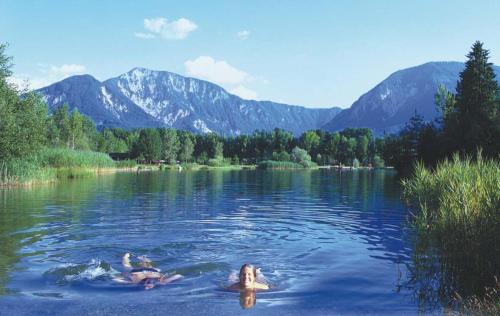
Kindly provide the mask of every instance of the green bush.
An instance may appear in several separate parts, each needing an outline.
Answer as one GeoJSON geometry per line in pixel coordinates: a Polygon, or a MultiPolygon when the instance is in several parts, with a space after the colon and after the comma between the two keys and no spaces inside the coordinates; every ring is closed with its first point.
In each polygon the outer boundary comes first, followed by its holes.
{"type": "Polygon", "coordinates": [[[225,159],[217,158],[215,159],[209,159],[207,163],[208,166],[213,167],[226,167],[231,165],[231,159],[223,158],[225,159]]]}
{"type": "Polygon", "coordinates": [[[300,164],[292,162],[276,161],[270,160],[266,160],[258,163],[257,168],[262,169],[301,169],[305,167],[300,164]]]}
{"type": "Polygon", "coordinates": [[[353,167],[355,168],[359,168],[360,164],[359,160],[356,158],[354,158],[352,164],[353,167]]]}
{"type": "Polygon", "coordinates": [[[180,166],[183,168],[181,169],[189,170],[198,169],[199,167],[200,166],[196,163],[182,163],[180,166]]]}
{"type": "Polygon", "coordinates": [[[377,155],[375,155],[373,159],[373,167],[376,168],[383,168],[385,164],[384,165],[384,160],[380,157],[377,155]]]}

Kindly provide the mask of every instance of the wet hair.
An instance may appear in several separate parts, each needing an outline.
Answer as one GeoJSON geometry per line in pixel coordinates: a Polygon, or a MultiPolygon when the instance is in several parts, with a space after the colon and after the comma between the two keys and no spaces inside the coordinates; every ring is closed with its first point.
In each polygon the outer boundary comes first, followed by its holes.
{"type": "Polygon", "coordinates": [[[256,277],[257,279],[257,270],[255,266],[251,264],[247,263],[244,263],[240,269],[239,276],[239,277],[241,281],[241,277],[245,270],[245,269],[249,268],[253,270],[252,271],[255,279],[256,277]]]}

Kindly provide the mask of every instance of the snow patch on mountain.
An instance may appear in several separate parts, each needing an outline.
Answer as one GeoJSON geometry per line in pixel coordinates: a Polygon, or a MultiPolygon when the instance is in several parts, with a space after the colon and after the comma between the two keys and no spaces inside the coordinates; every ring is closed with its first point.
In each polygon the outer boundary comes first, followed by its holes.
{"type": "Polygon", "coordinates": [[[190,112],[186,110],[180,109],[179,109],[175,115],[172,113],[168,113],[168,114],[164,119],[164,123],[170,126],[173,126],[174,123],[180,119],[184,118],[190,115],[190,112]]]}
{"type": "Polygon", "coordinates": [[[391,91],[387,86],[385,91],[386,92],[384,92],[380,94],[380,98],[381,100],[385,100],[391,93],[391,91]]]}
{"type": "Polygon", "coordinates": [[[193,127],[199,131],[203,133],[210,133],[213,131],[209,129],[203,120],[198,119],[193,122],[193,127]]]}

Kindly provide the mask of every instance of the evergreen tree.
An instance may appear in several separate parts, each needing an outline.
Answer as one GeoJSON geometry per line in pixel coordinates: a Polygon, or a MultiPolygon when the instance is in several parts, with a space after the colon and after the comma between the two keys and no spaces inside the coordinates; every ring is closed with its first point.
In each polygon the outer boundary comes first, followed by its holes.
{"type": "Polygon", "coordinates": [[[486,154],[492,154],[492,150],[496,145],[498,138],[495,132],[498,128],[496,120],[499,110],[498,95],[499,89],[493,69],[492,64],[488,62],[489,54],[488,50],[483,48],[483,43],[478,41],[473,44],[471,52],[467,56],[465,68],[460,74],[460,78],[457,84],[455,97],[456,101],[453,111],[453,115],[450,119],[448,128],[453,128],[452,134],[456,137],[458,149],[462,152],[470,153],[475,151],[479,147],[483,147],[486,154]]]}

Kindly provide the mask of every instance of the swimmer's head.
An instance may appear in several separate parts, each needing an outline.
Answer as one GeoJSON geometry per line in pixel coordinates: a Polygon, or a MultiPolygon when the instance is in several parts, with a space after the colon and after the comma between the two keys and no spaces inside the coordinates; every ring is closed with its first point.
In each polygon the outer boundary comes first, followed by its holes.
{"type": "Polygon", "coordinates": [[[255,266],[252,265],[247,263],[242,266],[240,270],[239,277],[239,282],[241,287],[244,288],[251,289],[249,288],[254,288],[257,275],[257,271],[255,267],[255,266]]]}

